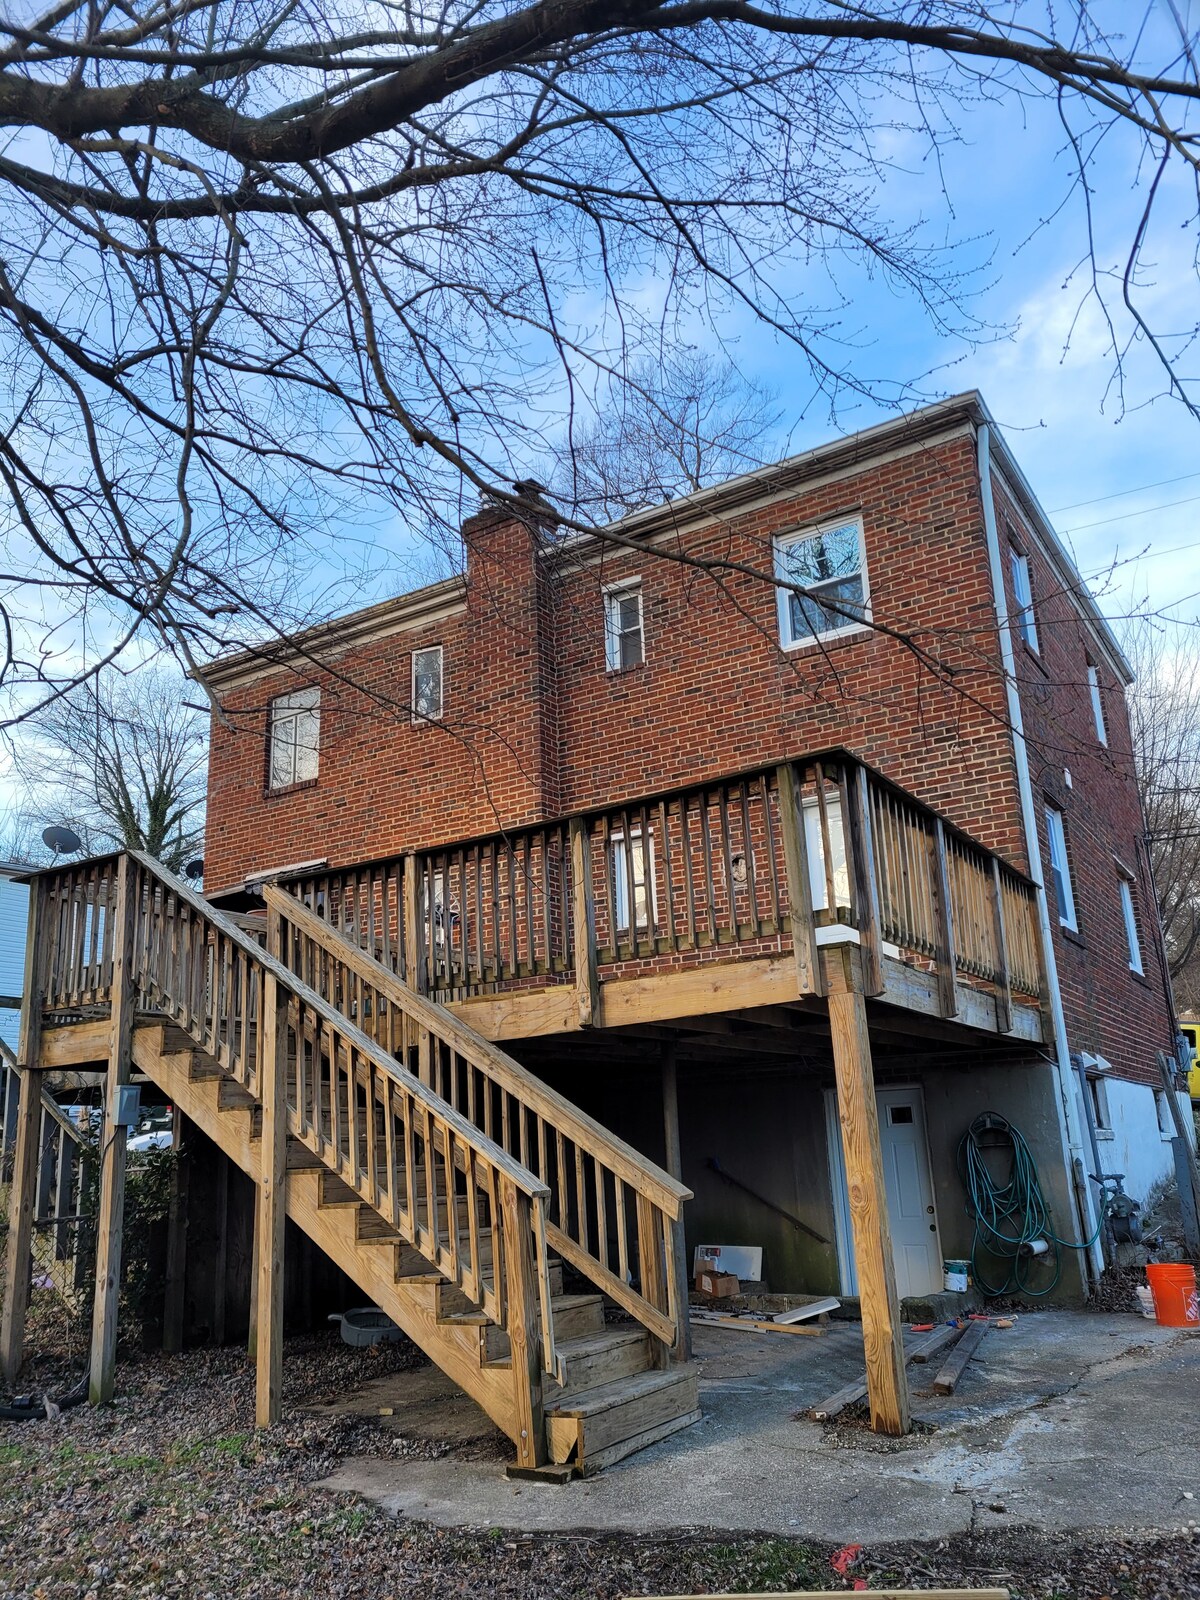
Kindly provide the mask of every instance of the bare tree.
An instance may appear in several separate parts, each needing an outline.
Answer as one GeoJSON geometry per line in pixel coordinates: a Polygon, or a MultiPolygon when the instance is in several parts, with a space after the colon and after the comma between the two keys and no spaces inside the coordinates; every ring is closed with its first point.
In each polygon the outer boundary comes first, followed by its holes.
{"type": "Polygon", "coordinates": [[[1123,645],[1137,676],[1129,701],[1133,747],[1143,799],[1150,864],[1161,911],[1168,960],[1178,1004],[1188,1011],[1200,1006],[1200,635],[1196,624],[1168,623],[1142,616],[1131,621],[1124,630],[1123,645]]]}
{"type": "Polygon", "coordinates": [[[1110,315],[1116,372],[1133,337],[1158,353],[1166,387],[1195,411],[1197,394],[1177,362],[1196,326],[1150,321],[1144,263],[1154,258],[1156,206],[1178,172],[1196,181],[1197,45],[1172,7],[1110,41],[1085,0],[993,7],[964,0],[771,0],[376,0],[262,0],[65,0],[31,19],[0,18],[0,179],[6,223],[0,275],[0,531],[6,551],[0,606],[10,716],[25,716],[149,634],[185,662],[329,611],[311,574],[362,576],[361,523],[398,515],[453,562],[461,502],[530,474],[577,395],[639,370],[638,360],[734,309],[793,344],[817,395],[912,401],[920,386],[875,384],[854,359],[842,268],[864,266],[894,288],[898,315],[925,314],[965,349],[986,330],[968,295],[977,286],[939,237],[879,215],[884,142],[912,135],[935,157],[980,98],[1020,119],[1031,96],[1056,106],[1089,224],[1104,196],[1102,157],[1123,134],[1143,157],[1145,210],[1120,267],[1093,273],[1087,287],[1110,315]]]}
{"type": "Polygon", "coordinates": [[[43,709],[29,727],[18,754],[18,771],[26,794],[21,816],[27,834],[29,822],[66,824],[79,834],[85,854],[129,847],[150,853],[179,872],[202,847],[207,755],[207,717],[187,702],[187,681],[174,669],[147,666],[126,676],[112,669],[84,682],[43,709]]]}
{"type": "Polygon", "coordinates": [[[556,449],[551,481],[573,515],[603,522],[720,482],[786,452],[774,447],[782,414],[767,389],[745,378],[733,364],[685,349],[664,352],[661,360],[636,362],[623,382],[607,384],[591,418],[570,427],[556,449]]]}

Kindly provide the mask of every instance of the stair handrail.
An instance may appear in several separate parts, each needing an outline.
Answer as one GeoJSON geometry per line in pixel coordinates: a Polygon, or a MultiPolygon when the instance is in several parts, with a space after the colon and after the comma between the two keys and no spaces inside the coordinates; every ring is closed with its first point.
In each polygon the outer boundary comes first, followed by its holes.
{"type": "MultiPolygon", "coordinates": [[[[505,1110],[500,1139],[511,1138],[524,1153],[529,1135],[527,1112],[539,1119],[533,1146],[541,1178],[547,1178],[547,1123],[554,1133],[559,1192],[551,1196],[550,1209],[558,1203],[558,1222],[548,1221],[547,1233],[551,1246],[672,1348],[681,1346],[686,1307],[683,1279],[681,1212],[692,1191],[583,1111],[446,1008],[410,987],[386,966],[293,895],[273,885],[263,885],[267,908],[354,976],[353,999],[365,1012],[364,986],[385,1003],[371,1005],[374,1025],[387,1025],[386,1008],[396,1007],[518,1104],[517,1127],[505,1110]],[[605,1182],[602,1171],[614,1175],[614,1201],[623,1200],[617,1184],[626,1183],[636,1194],[641,1292],[629,1283],[627,1244],[618,1236],[618,1271],[612,1271],[605,1236],[605,1182]],[[571,1231],[563,1190],[567,1176],[560,1138],[567,1138],[576,1150],[575,1232],[571,1231]],[[594,1162],[591,1195],[583,1195],[582,1156],[594,1162]],[[591,1250],[587,1241],[591,1215],[595,1215],[597,1251],[591,1250]]],[[[442,1098],[464,1095],[459,1074],[452,1069],[442,1098]]],[[[476,1105],[476,1094],[466,1092],[467,1105],[476,1105]]],[[[487,1113],[494,1120],[491,1098],[486,1099],[487,1113]]],[[[430,1072],[438,1067],[427,1058],[430,1072]]]]}
{"type": "MultiPolygon", "coordinates": [[[[328,1036],[331,1048],[355,1053],[400,1090],[424,1117],[427,1173],[437,1153],[446,1158],[449,1171],[456,1162],[449,1135],[454,1134],[466,1154],[469,1183],[477,1177],[475,1162],[483,1164],[528,1204],[533,1235],[533,1265],[544,1368],[556,1371],[546,1233],[548,1186],[396,1060],[371,1037],[235,923],[154,858],[133,849],[127,853],[147,877],[229,943],[250,970],[270,976],[296,1010],[296,1047],[301,1045],[302,1007],[328,1036]],[[435,1151],[430,1144],[430,1118],[436,1123],[441,1148],[435,1151]]],[[[435,1225],[433,1253],[423,1244],[409,1168],[409,1203],[412,1220],[408,1241],[442,1272],[457,1276],[466,1288],[469,1279],[460,1272],[457,1223],[446,1251],[439,1250],[435,1225]]],[[[157,974],[151,970],[153,901],[144,905],[140,885],[134,890],[138,920],[146,925],[133,944],[139,986],[148,992],[157,986],[157,974]]],[[[381,1209],[377,1174],[370,1184],[355,1184],[356,1190],[405,1236],[393,1183],[394,1166],[388,1173],[389,1213],[381,1209]]],[[[482,1304],[501,1327],[509,1328],[510,1298],[501,1288],[497,1254],[493,1255],[494,1290],[482,1304]]],[[[305,1140],[313,1132],[305,1124],[303,1107],[287,1105],[288,1130],[305,1140]]],[[[198,983],[205,994],[220,986],[221,973],[203,972],[198,983]]],[[[493,1229],[500,1231],[495,1182],[491,1186],[493,1229]]],[[[508,1259],[506,1235],[506,1277],[521,1267],[508,1259]]],[[[475,1229],[470,1224],[471,1252],[476,1254],[475,1229]]],[[[426,1204],[436,1210],[437,1196],[430,1192],[426,1204]]],[[[449,1219],[453,1187],[449,1196],[443,1196],[449,1219]]],[[[186,1009],[183,1000],[175,1001],[179,1015],[186,1009]]],[[[475,1273],[474,1288],[481,1287],[481,1274],[475,1273]]],[[[354,1151],[351,1176],[359,1158],[354,1151]]],[[[251,1014],[243,1011],[243,1027],[251,1014]]]]}

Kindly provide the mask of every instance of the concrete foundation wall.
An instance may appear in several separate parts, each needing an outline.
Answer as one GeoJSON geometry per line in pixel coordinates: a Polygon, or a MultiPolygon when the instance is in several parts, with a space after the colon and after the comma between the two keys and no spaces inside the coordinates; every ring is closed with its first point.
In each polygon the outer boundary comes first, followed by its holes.
{"type": "MultiPolygon", "coordinates": [[[[1151,1087],[1109,1076],[1104,1080],[1111,1132],[1098,1131],[1100,1157],[1105,1173],[1123,1173],[1126,1193],[1144,1203],[1155,1184],[1175,1174],[1170,1140],[1174,1127],[1165,1136],[1160,1129],[1155,1092],[1151,1087]]],[[[1184,1113],[1185,1128],[1192,1124],[1190,1101],[1186,1093],[1180,1093],[1179,1101],[1184,1113]]],[[[1081,1122],[1084,1118],[1081,1096],[1077,1091],[1081,1122]]]]}

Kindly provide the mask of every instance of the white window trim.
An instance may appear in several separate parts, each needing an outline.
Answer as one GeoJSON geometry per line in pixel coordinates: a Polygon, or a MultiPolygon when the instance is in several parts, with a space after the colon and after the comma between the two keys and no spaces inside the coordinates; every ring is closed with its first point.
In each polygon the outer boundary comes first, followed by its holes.
{"type": "Polygon", "coordinates": [[[267,792],[281,792],[303,783],[315,782],[319,775],[321,694],[319,687],[310,685],[278,695],[269,702],[268,711],[267,792]],[[302,776],[299,772],[299,756],[301,748],[297,733],[299,720],[315,715],[317,739],[312,747],[313,771],[302,776]],[[289,730],[286,745],[290,755],[290,777],[280,782],[275,782],[277,740],[282,744],[281,736],[285,728],[289,730]]]}
{"type": "MultiPolygon", "coordinates": [[[[642,853],[647,917],[646,923],[638,922],[636,905],[638,885],[634,874],[634,906],[623,906],[623,899],[628,896],[629,888],[625,863],[626,836],[623,831],[609,833],[609,863],[613,885],[612,915],[614,940],[620,932],[632,936],[653,937],[657,924],[657,912],[655,842],[654,829],[648,829],[646,847],[642,853]],[[622,908],[625,912],[625,920],[621,918],[622,908]],[[631,925],[631,916],[636,926],[631,925]]],[[[636,844],[642,840],[642,829],[630,828],[630,840],[636,844]]]]}
{"type": "Polygon", "coordinates": [[[618,581],[605,585],[602,590],[604,614],[605,653],[606,671],[611,673],[632,669],[621,666],[620,647],[621,633],[615,625],[619,608],[619,601],[632,596],[636,598],[638,609],[638,633],[640,644],[640,657],[638,662],[630,665],[642,665],[646,659],[646,644],[644,610],[641,578],[632,578],[618,581]]]}
{"type": "Polygon", "coordinates": [[[1102,1074],[1089,1072],[1087,1076],[1088,1091],[1092,1101],[1092,1113],[1095,1124],[1095,1132],[1098,1140],[1113,1140],[1115,1137],[1108,1097],[1107,1082],[1102,1074]]]}
{"type": "Polygon", "coordinates": [[[445,697],[445,673],[444,652],[442,644],[438,644],[413,650],[411,654],[410,677],[410,695],[411,717],[413,725],[421,726],[440,721],[444,713],[445,697]],[[438,678],[439,698],[436,712],[427,714],[420,713],[417,708],[417,666],[418,658],[435,653],[438,657],[438,678]]]}
{"type": "Polygon", "coordinates": [[[1078,924],[1062,810],[1048,802],[1045,806],[1046,825],[1052,874],[1055,878],[1055,896],[1058,903],[1059,925],[1073,932],[1078,932],[1078,924]],[[1060,880],[1063,886],[1063,895],[1057,893],[1060,880]]]}
{"type": "Polygon", "coordinates": [[[1010,542],[1010,571],[1012,578],[1015,604],[1014,609],[1016,627],[1025,645],[1040,656],[1040,643],[1033,597],[1030,564],[1027,556],[1014,544],[1010,542]],[[1023,580],[1023,584],[1018,581],[1018,573],[1023,580]],[[1023,586],[1025,593],[1020,593],[1023,586]]]}
{"type": "Polygon", "coordinates": [[[1167,1091],[1163,1089],[1154,1090],[1156,1114],[1161,1138],[1165,1141],[1173,1139],[1176,1133],[1175,1126],[1167,1098],[1167,1091]]]}
{"type": "Polygon", "coordinates": [[[1141,954],[1140,939],[1132,891],[1133,886],[1130,877],[1124,872],[1118,870],[1118,889],[1127,943],[1129,966],[1130,971],[1140,976],[1144,976],[1144,967],[1141,954]]]}
{"type": "MultiPolygon", "coordinates": [[[[847,621],[838,627],[796,638],[791,637],[790,589],[776,587],[777,621],[781,649],[789,651],[806,649],[829,639],[870,631],[872,617],[871,596],[866,558],[863,520],[861,516],[835,518],[775,536],[773,540],[774,569],[777,580],[788,581],[782,552],[803,540],[853,523],[857,533],[859,561],[858,572],[861,577],[863,592],[862,607],[864,615],[862,621],[847,621]]],[[[821,585],[813,585],[809,592],[819,600],[821,585]]],[[[835,578],[828,583],[845,581],[835,578]]]]}
{"type": "Polygon", "coordinates": [[[1105,748],[1108,744],[1108,738],[1099,678],[1098,669],[1095,664],[1089,661],[1087,665],[1087,676],[1096,735],[1099,743],[1105,748]]]}

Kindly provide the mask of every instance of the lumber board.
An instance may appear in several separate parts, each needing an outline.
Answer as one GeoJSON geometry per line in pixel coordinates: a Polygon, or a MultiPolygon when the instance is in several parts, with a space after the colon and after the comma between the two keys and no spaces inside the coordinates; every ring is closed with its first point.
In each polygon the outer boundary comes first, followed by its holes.
{"type": "MultiPolygon", "coordinates": [[[[866,1398],[867,1392],[866,1374],[861,1378],[840,1388],[825,1400],[810,1408],[808,1414],[813,1420],[822,1421],[832,1420],[846,1408],[866,1398]]],[[[934,1331],[905,1353],[906,1362],[925,1361],[952,1340],[957,1338],[961,1330],[948,1326],[934,1331]]]]}
{"type": "Polygon", "coordinates": [[[781,1323],[770,1319],[749,1318],[700,1310],[690,1312],[690,1320],[693,1325],[730,1327],[762,1333],[779,1333],[793,1335],[821,1336],[824,1329],[798,1324],[781,1323]]]}
{"type": "Polygon", "coordinates": [[[984,1320],[971,1323],[936,1376],[933,1386],[936,1393],[946,1395],[954,1394],[956,1385],[967,1365],[979,1348],[990,1325],[984,1320]]]}
{"type": "MultiPolygon", "coordinates": [[[[966,1589],[955,1588],[951,1589],[926,1589],[918,1590],[904,1589],[870,1590],[872,1600],[1010,1600],[1010,1591],[1006,1588],[966,1589]]],[[[816,1591],[795,1591],[735,1595],[725,1594],[708,1596],[706,1600],[829,1600],[829,1590],[816,1591]]],[[[690,1600],[685,1595],[642,1596],[642,1600],[690,1600]]]]}
{"type": "Polygon", "coordinates": [[[784,1311],[773,1314],[771,1319],[774,1323],[785,1325],[806,1320],[814,1316],[825,1314],[840,1308],[841,1302],[838,1298],[830,1296],[784,1311]]]}

